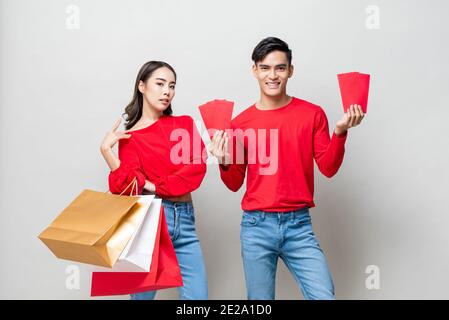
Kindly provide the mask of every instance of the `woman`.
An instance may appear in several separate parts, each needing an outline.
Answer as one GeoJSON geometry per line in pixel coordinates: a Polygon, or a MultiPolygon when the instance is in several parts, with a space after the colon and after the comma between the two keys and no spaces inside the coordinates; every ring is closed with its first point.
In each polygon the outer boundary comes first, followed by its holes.
{"type": "MultiPolygon", "coordinates": [[[[154,193],[162,199],[168,228],[179,263],[184,286],[179,288],[179,299],[207,299],[208,294],[206,272],[201,248],[195,229],[195,221],[191,193],[200,186],[206,171],[204,144],[199,136],[192,118],[188,116],[173,116],[171,103],[175,94],[176,74],[173,68],[165,62],[151,61],[144,64],[138,74],[135,84],[133,98],[124,111],[127,116],[124,131],[118,131],[120,119],[116,122],[111,131],[107,133],[101,145],[101,152],[110,168],[109,181],[109,188],[112,193],[119,194],[124,191],[130,195],[131,190],[124,190],[136,178],[139,193],[154,193]],[[118,158],[111,149],[119,141],[118,158]],[[173,132],[177,138],[180,132],[189,139],[173,139],[173,132]],[[193,145],[196,140],[199,145],[198,149],[193,145]],[[171,151],[180,149],[182,154],[171,151]]],[[[131,300],[140,300],[153,299],[157,291],[131,294],[131,300]]]]}

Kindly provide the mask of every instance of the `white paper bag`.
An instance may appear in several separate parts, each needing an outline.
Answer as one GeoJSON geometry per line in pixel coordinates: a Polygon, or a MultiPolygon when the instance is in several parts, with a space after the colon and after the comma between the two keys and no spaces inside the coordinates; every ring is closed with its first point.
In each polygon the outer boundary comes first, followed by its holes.
{"type": "Polygon", "coordinates": [[[134,234],[121,254],[118,260],[110,271],[117,272],[149,272],[151,264],[152,258],[159,221],[160,213],[160,208],[162,203],[162,199],[154,199],[154,196],[147,196],[143,195],[138,201],[151,201],[151,203],[147,213],[144,218],[138,230],[134,234]]]}

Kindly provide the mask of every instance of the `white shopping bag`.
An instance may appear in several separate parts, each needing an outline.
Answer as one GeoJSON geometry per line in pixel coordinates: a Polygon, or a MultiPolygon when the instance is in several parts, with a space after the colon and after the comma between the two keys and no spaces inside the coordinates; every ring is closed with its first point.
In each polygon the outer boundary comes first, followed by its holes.
{"type": "Polygon", "coordinates": [[[135,232],[113,267],[110,271],[115,272],[149,272],[151,264],[153,252],[155,244],[156,235],[159,223],[160,209],[162,203],[162,199],[154,199],[154,196],[150,196],[142,195],[138,201],[151,202],[150,206],[138,230],[135,232]]]}

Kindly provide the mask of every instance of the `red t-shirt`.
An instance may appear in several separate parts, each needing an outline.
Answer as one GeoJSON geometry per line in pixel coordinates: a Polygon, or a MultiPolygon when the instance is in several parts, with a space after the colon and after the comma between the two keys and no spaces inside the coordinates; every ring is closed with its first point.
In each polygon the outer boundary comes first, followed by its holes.
{"type": "MultiPolygon", "coordinates": [[[[109,173],[109,188],[112,193],[119,194],[137,177],[138,193],[141,195],[146,179],[156,185],[156,194],[163,197],[180,196],[195,190],[199,187],[206,173],[206,159],[207,155],[204,144],[191,117],[187,116],[168,116],[164,115],[148,127],[130,132],[131,138],[119,140],[118,154],[120,161],[120,167],[109,173]]],[[[131,186],[123,193],[129,195],[131,191],[131,186]]]]}
{"type": "Polygon", "coordinates": [[[300,99],[293,97],[290,103],[280,108],[273,110],[259,110],[254,104],[233,119],[231,129],[241,129],[246,135],[233,135],[233,164],[226,167],[220,166],[220,174],[223,181],[230,190],[237,191],[242,185],[247,171],[247,187],[242,202],[242,210],[260,210],[274,212],[292,211],[305,207],[314,207],[313,195],[314,191],[314,158],[320,171],[329,178],[336,174],[343,161],[344,153],[344,146],[347,134],[338,136],[334,133],[330,139],[327,117],[321,107],[300,99]],[[239,145],[243,155],[243,160],[236,164],[239,145]],[[248,143],[255,136],[258,144],[248,143]],[[261,147],[262,140],[266,142],[266,147],[261,147]]]}

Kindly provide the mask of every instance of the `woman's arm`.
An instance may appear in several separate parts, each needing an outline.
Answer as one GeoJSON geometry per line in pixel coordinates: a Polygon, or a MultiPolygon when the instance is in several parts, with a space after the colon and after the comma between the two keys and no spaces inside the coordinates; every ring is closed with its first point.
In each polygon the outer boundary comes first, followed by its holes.
{"type": "Polygon", "coordinates": [[[111,171],[113,171],[120,167],[120,160],[114,153],[111,147],[101,145],[100,150],[111,171]]]}

